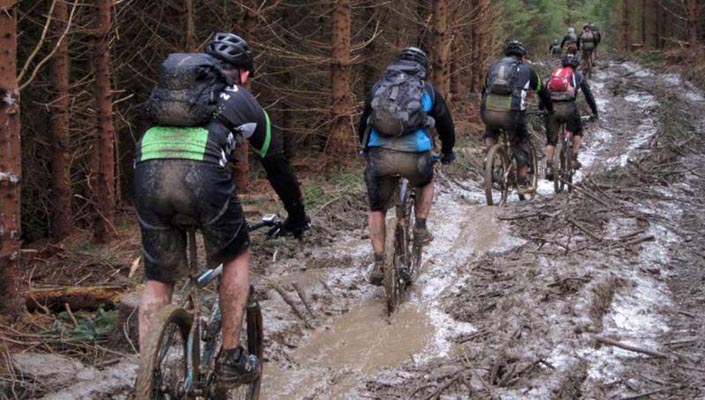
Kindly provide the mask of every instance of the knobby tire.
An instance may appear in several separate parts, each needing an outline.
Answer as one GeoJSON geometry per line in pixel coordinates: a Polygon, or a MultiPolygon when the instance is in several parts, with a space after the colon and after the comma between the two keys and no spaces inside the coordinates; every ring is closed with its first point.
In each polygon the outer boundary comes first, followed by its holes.
{"type": "MultiPolygon", "coordinates": [[[[140,357],[140,362],[137,374],[134,400],[146,400],[170,398],[186,398],[186,393],[173,395],[169,398],[161,390],[164,384],[174,390],[178,390],[180,384],[182,387],[188,373],[187,368],[188,337],[193,322],[192,315],[184,309],[174,305],[167,305],[157,313],[151,325],[152,330],[148,333],[143,351],[140,357]],[[180,339],[182,354],[177,361],[181,366],[181,371],[163,371],[160,362],[165,357],[162,353],[162,346],[172,347],[174,339],[180,339]],[[179,377],[178,381],[165,383],[160,380],[169,372],[172,376],[179,377]]],[[[191,371],[195,379],[198,375],[198,349],[194,347],[190,350],[194,352],[191,359],[195,361],[195,369],[191,371]]]]}
{"type": "Polygon", "coordinates": [[[484,183],[487,205],[502,205],[506,203],[508,194],[507,170],[510,164],[505,153],[503,146],[499,143],[492,146],[488,152],[485,164],[485,170],[484,183]],[[493,176],[500,177],[499,182],[493,182],[493,176]],[[495,184],[500,187],[495,188],[495,184]]]}
{"type": "Polygon", "coordinates": [[[402,261],[402,254],[399,252],[400,246],[398,234],[400,232],[398,218],[392,217],[387,222],[386,228],[385,245],[384,274],[383,284],[385,288],[387,304],[387,312],[391,315],[398,305],[400,296],[398,283],[399,279],[398,273],[400,265],[402,261]]]}

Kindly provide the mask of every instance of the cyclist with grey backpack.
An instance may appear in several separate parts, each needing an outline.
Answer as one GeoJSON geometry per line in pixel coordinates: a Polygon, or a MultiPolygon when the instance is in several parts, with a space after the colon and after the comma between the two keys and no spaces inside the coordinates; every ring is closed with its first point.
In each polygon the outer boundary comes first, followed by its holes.
{"type": "Polygon", "coordinates": [[[529,90],[533,90],[538,93],[542,107],[552,110],[549,94],[538,75],[525,61],[527,49],[520,41],[510,41],[505,49],[505,57],[490,67],[483,90],[481,109],[481,116],[486,128],[483,139],[487,150],[497,143],[500,132],[503,128],[509,135],[513,153],[517,163],[517,184],[519,194],[529,194],[533,189],[528,177],[529,169],[529,136],[526,125],[526,98],[529,90]]]}
{"type": "Polygon", "coordinates": [[[386,210],[392,205],[396,176],[403,176],[417,188],[415,224],[413,230],[414,240],[421,244],[428,244],[433,239],[425,224],[433,201],[433,138],[430,130],[435,126],[441,141],[441,163],[450,164],[455,158],[453,151],[455,140],[454,122],[445,101],[435,86],[425,80],[428,66],[428,58],[425,52],[415,47],[409,47],[400,52],[396,61],[387,67],[382,79],[374,85],[367,100],[358,127],[358,133],[367,157],[367,167],[365,173],[369,204],[369,227],[374,256],[374,267],[369,279],[373,285],[382,285],[383,274],[386,210]]]}

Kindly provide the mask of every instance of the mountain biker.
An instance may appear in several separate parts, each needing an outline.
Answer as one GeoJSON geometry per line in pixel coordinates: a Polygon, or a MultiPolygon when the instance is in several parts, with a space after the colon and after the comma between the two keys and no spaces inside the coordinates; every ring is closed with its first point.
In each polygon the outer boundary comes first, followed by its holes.
{"type": "Polygon", "coordinates": [[[559,134],[558,130],[561,123],[565,123],[568,131],[572,132],[572,157],[574,168],[579,169],[582,165],[577,161],[583,133],[582,122],[576,102],[578,91],[582,91],[592,112],[591,119],[598,119],[598,112],[595,100],[588,82],[577,69],[579,65],[579,61],[576,55],[569,54],[563,57],[561,61],[562,66],[555,70],[547,83],[551,96],[553,107],[546,120],[547,143],[546,148],[546,180],[553,180],[554,172],[553,157],[559,134]]]}
{"type": "Polygon", "coordinates": [[[592,57],[593,63],[596,58],[597,52],[597,48],[601,42],[601,33],[597,27],[592,23],[594,22],[588,22],[588,26],[589,28],[593,33],[595,37],[595,47],[593,51],[592,52],[592,57]]]}
{"type": "Polygon", "coordinates": [[[592,54],[594,50],[597,46],[598,41],[597,36],[594,31],[590,28],[589,24],[585,24],[582,31],[578,37],[578,48],[582,50],[582,59],[584,63],[587,59],[588,60],[592,61],[592,54]]]}
{"type": "Polygon", "coordinates": [[[561,50],[565,48],[566,54],[576,54],[579,47],[578,39],[575,33],[575,29],[573,27],[569,27],[567,33],[564,37],[560,45],[561,50]]]}
{"type": "Polygon", "coordinates": [[[553,58],[560,58],[562,50],[558,39],[553,39],[552,43],[549,46],[549,52],[548,54],[553,58]]]}
{"type": "Polygon", "coordinates": [[[417,189],[413,235],[418,244],[428,244],[433,238],[426,225],[434,194],[431,127],[435,126],[441,140],[441,163],[448,164],[454,160],[455,129],[451,114],[442,95],[434,85],[425,81],[428,64],[428,58],[425,52],[415,47],[409,47],[402,50],[395,61],[388,66],[384,77],[374,85],[367,99],[358,127],[358,134],[367,154],[367,164],[365,175],[369,204],[369,227],[374,256],[374,266],[369,278],[371,284],[382,285],[383,274],[386,210],[393,206],[393,197],[397,174],[407,178],[417,189]],[[385,111],[398,106],[407,108],[409,120],[404,123],[397,136],[390,135],[385,123],[389,121],[396,123],[404,117],[400,114],[389,114],[385,111]]]}
{"type": "Polygon", "coordinates": [[[516,159],[518,170],[517,185],[519,194],[530,193],[533,189],[528,178],[529,164],[529,136],[526,125],[526,97],[529,90],[533,90],[538,93],[541,105],[550,111],[552,107],[549,94],[535,71],[526,62],[527,48],[520,41],[510,41],[504,51],[505,57],[490,67],[483,89],[481,108],[481,116],[486,128],[483,139],[487,150],[497,143],[501,128],[506,130],[511,141],[512,151],[516,159]]]}
{"type": "Polygon", "coordinates": [[[273,134],[270,118],[251,93],[243,87],[253,72],[253,59],[248,43],[233,33],[216,33],[204,50],[232,83],[219,94],[217,101],[217,116],[201,127],[151,126],[138,143],[135,164],[134,201],[141,231],[145,267],[146,283],[139,312],[140,347],[144,349],[144,342],[155,314],[164,306],[170,304],[174,283],[186,265],[186,233],[176,225],[174,218],[177,214],[190,216],[202,231],[209,262],[224,265],[219,291],[222,314],[222,350],[217,359],[216,373],[222,385],[227,386],[252,382],[258,377],[260,360],[244,351],[238,342],[249,288],[249,236],[243,211],[234,186],[228,163],[231,159],[233,147],[240,141],[247,139],[261,159],[269,180],[288,212],[285,229],[299,237],[309,226],[298,182],[283,154],[282,145],[273,134]],[[236,128],[248,126],[250,131],[236,128]],[[242,132],[237,138],[234,132],[242,132]]]}

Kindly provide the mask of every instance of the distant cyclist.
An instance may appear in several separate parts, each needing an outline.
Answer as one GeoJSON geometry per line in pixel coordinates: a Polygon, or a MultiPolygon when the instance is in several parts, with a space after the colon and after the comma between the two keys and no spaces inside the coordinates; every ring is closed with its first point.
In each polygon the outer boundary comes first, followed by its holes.
{"type": "Polygon", "coordinates": [[[239,36],[229,33],[217,33],[207,45],[205,53],[171,54],[162,66],[160,82],[176,77],[178,81],[155,88],[155,109],[164,110],[164,116],[152,118],[158,120],[188,121],[201,105],[213,105],[215,113],[206,113],[203,125],[192,126],[157,123],[147,130],[137,145],[134,179],[134,201],[141,232],[146,280],[139,312],[140,347],[144,350],[144,342],[156,313],[171,302],[175,282],[186,267],[186,234],[174,219],[178,215],[192,218],[203,235],[208,261],[212,264],[223,263],[223,273],[219,288],[222,317],[222,350],[217,359],[216,370],[218,380],[225,386],[248,383],[257,379],[261,360],[245,351],[240,344],[240,334],[249,287],[250,241],[244,214],[234,186],[229,165],[234,147],[243,140],[248,140],[261,160],[270,182],[282,201],[288,213],[286,229],[299,236],[309,227],[299,185],[283,153],[282,146],[273,134],[273,127],[268,115],[251,93],[243,86],[254,71],[251,51],[247,43],[239,36]],[[174,99],[167,108],[157,106],[174,99]],[[184,96],[195,95],[185,103],[184,96]],[[221,82],[215,89],[210,85],[221,82]]]}
{"type": "Polygon", "coordinates": [[[572,132],[572,159],[575,170],[582,166],[578,161],[578,153],[580,148],[583,131],[582,122],[576,102],[578,91],[582,91],[592,112],[592,119],[598,119],[598,112],[595,100],[588,82],[577,69],[580,64],[577,56],[570,54],[563,57],[561,61],[562,66],[556,69],[547,83],[553,106],[553,111],[547,116],[546,175],[546,180],[554,180],[554,166],[552,161],[559,134],[558,130],[561,123],[565,123],[568,131],[572,132]]]}
{"type": "Polygon", "coordinates": [[[562,52],[560,44],[559,39],[553,39],[552,43],[549,45],[548,54],[553,58],[561,59],[561,54],[562,52]]]}
{"type": "Polygon", "coordinates": [[[593,63],[597,56],[597,49],[599,46],[602,40],[601,32],[599,30],[593,23],[594,22],[588,22],[588,26],[589,28],[593,33],[596,39],[596,43],[595,48],[592,53],[592,57],[593,63]]]}
{"type": "Polygon", "coordinates": [[[561,49],[565,50],[565,54],[577,54],[579,47],[578,38],[573,27],[569,27],[567,33],[561,42],[560,47],[561,49]]]}
{"type": "Polygon", "coordinates": [[[582,52],[582,62],[588,62],[585,60],[589,60],[591,64],[592,62],[593,53],[596,48],[598,44],[598,38],[595,32],[590,28],[589,24],[585,24],[582,31],[578,37],[578,47],[582,52]]]}
{"type": "Polygon", "coordinates": [[[365,173],[369,204],[369,228],[374,256],[374,267],[368,281],[376,286],[383,283],[383,273],[386,211],[393,205],[396,177],[400,175],[408,179],[411,185],[416,186],[415,224],[413,230],[414,240],[424,245],[433,240],[426,223],[432,204],[434,191],[431,129],[435,126],[441,140],[441,163],[448,164],[454,160],[455,129],[451,114],[442,95],[434,85],[426,81],[428,58],[425,52],[415,47],[402,49],[395,61],[388,66],[382,79],[373,86],[367,99],[358,127],[358,131],[362,144],[367,150],[367,166],[365,173]]]}
{"type": "Polygon", "coordinates": [[[529,166],[529,136],[526,125],[526,98],[529,90],[537,91],[542,106],[550,111],[552,107],[548,91],[544,87],[538,74],[526,63],[527,49],[520,41],[510,41],[505,49],[505,57],[490,67],[489,72],[484,84],[481,107],[481,117],[486,126],[484,140],[487,149],[496,144],[501,130],[506,130],[511,141],[512,150],[517,161],[518,171],[517,181],[519,194],[530,193],[533,188],[528,178],[529,166]]]}

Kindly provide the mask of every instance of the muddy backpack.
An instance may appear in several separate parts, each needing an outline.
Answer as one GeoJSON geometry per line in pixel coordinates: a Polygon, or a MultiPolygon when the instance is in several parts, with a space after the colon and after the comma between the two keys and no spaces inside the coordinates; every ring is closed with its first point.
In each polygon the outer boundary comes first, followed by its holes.
{"type": "Polygon", "coordinates": [[[573,52],[577,51],[577,38],[574,34],[570,34],[566,36],[565,41],[565,47],[567,52],[573,52]]]}
{"type": "Polygon", "coordinates": [[[583,50],[590,50],[594,49],[596,43],[596,39],[595,34],[589,29],[587,29],[583,31],[581,38],[581,45],[583,50]]]}
{"type": "Polygon", "coordinates": [[[494,64],[490,69],[488,77],[487,90],[492,94],[507,96],[511,96],[514,92],[519,63],[517,59],[513,57],[507,57],[494,64]]]}
{"type": "Polygon", "coordinates": [[[575,74],[572,68],[568,67],[558,67],[552,74],[548,84],[548,88],[552,101],[558,102],[575,100],[576,90],[577,86],[576,81],[575,74]]]}
{"type": "Polygon", "coordinates": [[[388,66],[382,79],[377,85],[371,100],[372,112],[368,121],[371,127],[381,135],[389,137],[398,137],[415,131],[426,126],[428,118],[422,106],[422,98],[425,91],[425,68],[419,64],[415,62],[401,60],[388,66]]]}
{"type": "Polygon", "coordinates": [[[203,126],[212,119],[217,107],[219,95],[229,83],[229,79],[224,75],[216,60],[207,54],[199,53],[174,53],[169,55],[160,67],[159,80],[157,84],[153,89],[147,102],[146,109],[147,114],[156,124],[171,126],[203,126]]]}

